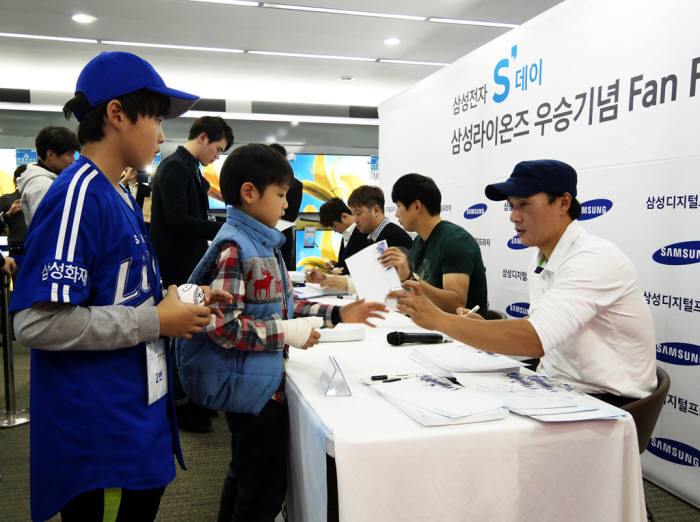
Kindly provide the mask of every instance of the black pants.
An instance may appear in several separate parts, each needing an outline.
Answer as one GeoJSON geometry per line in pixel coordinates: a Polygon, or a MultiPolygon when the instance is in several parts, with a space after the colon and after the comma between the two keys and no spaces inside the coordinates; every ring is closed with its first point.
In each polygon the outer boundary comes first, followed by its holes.
{"type": "Polygon", "coordinates": [[[118,509],[116,522],[151,522],[155,519],[165,487],[155,489],[141,490],[120,489],[112,490],[97,489],[83,493],[73,498],[61,511],[61,518],[63,522],[102,522],[105,517],[105,512],[111,508],[118,509]],[[114,499],[114,494],[121,490],[120,498],[114,499]],[[107,505],[104,504],[107,497],[107,505]]]}
{"type": "Polygon", "coordinates": [[[257,416],[249,414],[226,413],[226,420],[232,435],[231,444],[231,459],[222,490],[218,522],[272,522],[281,510],[286,492],[286,474],[288,435],[289,426],[287,405],[270,400],[257,416]]]}

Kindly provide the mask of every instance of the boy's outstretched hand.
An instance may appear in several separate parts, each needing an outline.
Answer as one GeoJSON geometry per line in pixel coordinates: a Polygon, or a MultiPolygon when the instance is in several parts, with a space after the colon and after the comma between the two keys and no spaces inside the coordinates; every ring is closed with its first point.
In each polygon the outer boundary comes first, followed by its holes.
{"type": "Polygon", "coordinates": [[[211,319],[212,312],[208,306],[200,306],[192,304],[187,304],[179,299],[177,293],[177,286],[170,285],[165,297],[157,306],[161,336],[176,337],[190,339],[193,334],[202,332],[204,327],[208,325],[211,319]]]}
{"type": "Polygon", "coordinates": [[[389,313],[389,311],[383,303],[373,302],[366,302],[362,299],[340,307],[340,313],[341,321],[345,323],[361,323],[372,327],[376,326],[368,321],[369,318],[385,319],[379,312],[389,313]]]}

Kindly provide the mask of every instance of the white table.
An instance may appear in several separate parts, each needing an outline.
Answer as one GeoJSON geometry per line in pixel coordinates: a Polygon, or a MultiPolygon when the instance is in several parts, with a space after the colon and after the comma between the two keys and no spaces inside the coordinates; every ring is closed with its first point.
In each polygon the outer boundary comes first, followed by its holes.
{"type": "Polygon", "coordinates": [[[388,330],[418,330],[409,319],[393,313],[379,329],[368,329],[365,341],[322,344],[305,351],[292,349],[287,366],[287,394],[290,411],[290,490],[288,498],[291,518],[294,522],[326,521],[326,452],[336,459],[340,521],[528,521],[646,521],[640,461],[634,422],[630,416],[619,420],[548,424],[511,414],[505,419],[491,422],[424,428],[408,417],[361,381],[371,374],[414,372],[418,367],[410,360],[411,345],[394,347],[385,342],[388,330]],[[319,377],[328,364],[328,355],[335,355],[351,388],[352,397],[325,397],[319,377]]]}

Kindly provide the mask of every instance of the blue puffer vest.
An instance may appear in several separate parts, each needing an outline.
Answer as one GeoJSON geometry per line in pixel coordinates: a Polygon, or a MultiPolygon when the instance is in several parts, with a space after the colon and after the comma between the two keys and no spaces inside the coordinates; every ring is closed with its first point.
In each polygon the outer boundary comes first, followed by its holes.
{"type": "MultiPolygon", "coordinates": [[[[209,339],[203,332],[188,340],[178,339],[176,345],[179,373],[184,390],[193,401],[211,409],[233,412],[258,414],[277,389],[281,381],[283,366],[283,351],[244,351],[233,348],[223,348],[209,339]]],[[[237,244],[246,287],[245,304],[242,315],[259,319],[274,317],[283,318],[282,300],[286,299],[288,318],[292,319],[294,306],[293,297],[287,292],[287,274],[278,249],[284,242],[284,236],[277,230],[266,226],[243,212],[228,206],[226,221],[210,245],[205,255],[194,270],[188,282],[208,286],[212,281],[212,272],[223,243],[233,242],[237,244]]]]}

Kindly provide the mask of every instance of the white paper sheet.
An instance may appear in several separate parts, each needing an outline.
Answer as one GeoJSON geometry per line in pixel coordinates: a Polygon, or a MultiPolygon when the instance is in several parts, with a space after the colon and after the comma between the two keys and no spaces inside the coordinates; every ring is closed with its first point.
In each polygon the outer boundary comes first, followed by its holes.
{"type": "Polygon", "coordinates": [[[530,375],[514,372],[510,374],[477,375],[469,373],[459,373],[455,376],[466,388],[480,391],[500,397],[511,412],[531,417],[544,422],[568,422],[586,420],[618,418],[627,415],[624,411],[572,389],[571,387],[539,374],[530,375]]]}
{"type": "Polygon", "coordinates": [[[438,375],[447,376],[452,376],[454,372],[478,372],[509,371],[526,365],[526,364],[509,357],[480,350],[462,343],[457,344],[438,344],[413,348],[413,360],[424,366],[438,375]]]}
{"type": "Polygon", "coordinates": [[[384,303],[388,293],[401,287],[401,282],[395,267],[384,268],[379,261],[379,257],[387,247],[387,242],[384,240],[370,245],[345,260],[347,265],[358,295],[362,299],[369,301],[384,303]]]}
{"type": "Polygon", "coordinates": [[[503,401],[488,394],[454,385],[447,380],[425,375],[417,377],[408,378],[392,382],[376,381],[370,386],[391,401],[395,399],[409,406],[438,417],[456,418],[491,412],[504,406],[503,401]]]}
{"type": "Polygon", "coordinates": [[[339,323],[333,328],[324,328],[319,330],[321,343],[326,342],[341,342],[361,340],[365,338],[365,326],[360,324],[339,323]]]}

